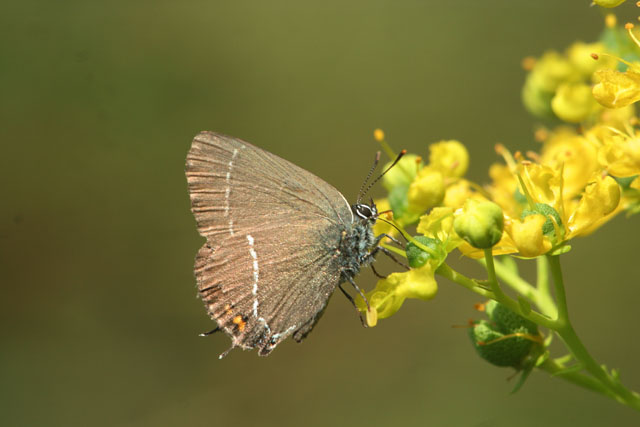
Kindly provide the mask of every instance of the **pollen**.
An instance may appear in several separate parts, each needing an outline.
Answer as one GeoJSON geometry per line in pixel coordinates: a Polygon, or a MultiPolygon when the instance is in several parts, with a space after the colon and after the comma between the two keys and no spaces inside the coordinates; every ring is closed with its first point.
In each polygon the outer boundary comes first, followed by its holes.
{"type": "Polygon", "coordinates": [[[385,137],[384,131],[381,129],[375,129],[374,132],[374,139],[379,142],[380,142],[384,141],[385,137]]]}

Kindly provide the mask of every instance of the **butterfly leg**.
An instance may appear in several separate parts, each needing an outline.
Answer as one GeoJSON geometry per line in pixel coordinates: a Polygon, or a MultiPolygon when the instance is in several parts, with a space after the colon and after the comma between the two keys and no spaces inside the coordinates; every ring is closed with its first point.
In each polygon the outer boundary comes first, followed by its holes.
{"type": "Polygon", "coordinates": [[[385,279],[389,276],[379,274],[376,269],[375,269],[373,264],[370,265],[372,271],[376,277],[377,277],[381,279],[385,279]]]}
{"type": "Polygon", "coordinates": [[[365,321],[352,296],[347,293],[344,289],[341,284],[337,286],[339,287],[339,288],[345,296],[352,304],[356,310],[363,326],[368,328],[368,326],[365,321]]]}
{"type": "Polygon", "coordinates": [[[233,345],[218,356],[219,359],[222,359],[227,356],[228,353],[236,347],[233,345]]]}
{"type": "Polygon", "coordinates": [[[385,233],[383,233],[377,236],[376,235],[376,239],[374,243],[375,245],[379,245],[380,242],[385,238],[387,238],[396,244],[403,248],[404,248],[404,244],[397,239],[392,236],[385,233]]]}
{"type": "Polygon", "coordinates": [[[383,253],[393,260],[394,262],[403,267],[407,270],[410,270],[410,267],[396,259],[391,251],[386,248],[382,246],[377,246],[367,255],[371,258],[375,258],[378,252],[382,252],[383,253]]]}
{"type": "Polygon", "coordinates": [[[368,310],[370,310],[370,306],[368,300],[361,289],[359,287],[355,282],[353,278],[349,275],[343,274],[343,275],[350,283],[353,286],[363,299],[366,304],[368,310]]]}
{"type": "Polygon", "coordinates": [[[214,329],[207,332],[206,332],[199,334],[199,336],[204,337],[215,333],[221,330],[221,328],[219,326],[214,329]]]}
{"type": "Polygon", "coordinates": [[[383,253],[393,260],[394,262],[403,267],[407,270],[410,270],[410,267],[403,263],[397,260],[394,256],[392,252],[385,248],[381,246],[378,246],[377,249],[378,249],[383,253]]]}

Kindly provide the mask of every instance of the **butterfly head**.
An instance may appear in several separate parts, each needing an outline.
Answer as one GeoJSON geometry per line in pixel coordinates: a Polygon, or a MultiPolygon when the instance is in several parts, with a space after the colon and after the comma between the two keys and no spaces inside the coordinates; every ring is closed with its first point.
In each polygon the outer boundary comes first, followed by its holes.
{"type": "Polygon", "coordinates": [[[378,217],[378,212],[375,204],[372,199],[370,203],[371,204],[359,203],[351,206],[353,212],[356,217],[363,221],[375,223],[378,217]]]}

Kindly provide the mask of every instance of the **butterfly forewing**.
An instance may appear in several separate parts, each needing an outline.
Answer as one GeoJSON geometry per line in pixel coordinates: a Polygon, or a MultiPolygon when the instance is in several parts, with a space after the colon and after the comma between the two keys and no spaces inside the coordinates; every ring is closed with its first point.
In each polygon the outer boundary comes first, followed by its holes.
{"type": "Polygon", "coordinates": [[[210,314],[233,339],[233,345],[245,348],[259,348],[261,354],[266,354],[291,333],[299,340],[309,331],[321,313],[340,279],[340,269],[335,256],[345,225],[354,220],[349,205],[337,190],[312,174],[274,155],[238,139],[203,131],[195,138],[187,158],[186,168],[192,207],[199,231],[208,240],[197,254],[195,270],[200,294],[210,314]]]}

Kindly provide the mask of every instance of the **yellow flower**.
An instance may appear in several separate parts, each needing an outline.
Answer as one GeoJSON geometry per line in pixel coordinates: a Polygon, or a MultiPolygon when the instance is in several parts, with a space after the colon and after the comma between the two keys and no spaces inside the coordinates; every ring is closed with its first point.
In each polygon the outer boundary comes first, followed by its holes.
{"type": "Polygon", "coordinates": [[[424,215],[420,217],[420,221],[417,227],[417,232],[429,237],[434,238],[442,242],[444,250],[448,253],[457,247],[463,240],[455,233],[453,224],[454,222],[454,209],[450,207],[435,207],[430,211],[428,215],[424,215]]]}
{"type": "Polygon", "coordinates": [[[562,165],[555,169],[549,166],[528,162],[526,164],[520,163],[519,168],[519,172],[521,176],[527,192],[531,197],[534,203],[541,203],[549,205],[559,212],[563,211],[563,198],[562,189],[563,183],[561,171],[562,165]]]}
{"type": "MultiPolygon", "coordinates": [[[[495,184],[489,193],[502,196],[495,199],[504,209],[511,209],[509,214],[505,211],[505,229],[500,240],[491,248],[494,255],[514,253],[528,257],[541,255],[575,237],[585,235],[594,231],[623,210],[633,204],[632,198],[625,199],[624,203],[620,203],[621,193],[619,184],[612,177],[604,175],[601,169],[594,168],[592,143],[578,135],[567,132],[560,138],[561,132],[557,131],[553,138],[559,138],[548,143],[545,154],[539,157],[542,164],[529,161],[521,161],[510,169],[494,167],[494,175],[503,182],[511,182],[506,175],[508,170],[520,177],[519,192],[513,192],[513,199],[520,198],[524,194],[528,197],[523,205],[525,209],[517,216],[513,214],[515,202],[506,198],[510,191],[495,191],[501,187],[495,184]],[[581,175],[591,170],[591,177],[585,181],[581,175]]],[[[482,257],[482,252],[464,243],[458,247],[464,255],[474,258],[482,257]]],[[[515,162],[510,155],[504,155],[509,162],[515,162]]]]}
{"type": "Polygon", "coordinates": [[[634,66],[624,72],[608,69],[599,70],[595,73],[595,77],[600,81],[593,87],[593,96],[600,104],[608,108],[619,108],[627,106],[640,100],[640,73],[636,71],[638,67],[634,66]]]}
{"type": "Polygon", "coordinates": [[[605,45],[602,43],[592,43],[574,42],[567,50],[567,56],[572,65],[582,74],[584,78],[590,79],[595,71],[606,66],[615,66],[616,60],[608,56],[600,57],[597,61],[591,56],[595,53],[602,53],[606,51],[605,45]]]}
{"type": "Polygon", "coordinates": [[[598,153],[598,159],[601,164],[606,167],[609,173],[617,177],[627,177],[640,174],[640,135],[636,133],[632,135],[618,134],[603,138],[602,142],[603,144],[598,153]]]}
{"type": "MultiPolygon", "coordinates": [[[[396,230],[389,223],[382,220],[377,220],[373,227],[374,235],[378,236],[382,234],[388,234],[392,235],[396,230]]],[[[384,198],[385,199],[378,199],[374,200],[378,213],[387,211],[391,209],[388,199],[384,198]]]]}
{"type": "Polygon", "coordinates": [[[506,218],[519,218],[526,202],[523,195],[520,191],[518,182],[515,176],[508,166],[496,163],[490,166],[489,175],[492,180],[492,184],[487,188],[492,200],[502,207],[504,214],[506,218]]]}
{"type": "Polygon", "coordinates": [[[429,166],[441,172],[443,176],[458,178],[464,176],[467,170],[469,162],[469,157],[465,146],[458,141],[454,140],[443,141],[429,145],[430,152],[429,161],[429,166]]]}
{"type": "MultiPolygon", "coordinates": [[[[635,120],[635,110],[634,103],[625,107],[614,109],[602,109],[598,122],[598,126],[594,126],[594,128],[603,127],[612,128],[623,131],[633,118],[635,120]]],[[[584,135],[588,137],[589,130],[584,135]]],[[[610,129],[608,129],[609,133],[610,129]]]]}
{"type": "Polygon", "coordinates": [[[421,169],[409,186],[408,197],[408,211],[416,213],[421,213],[441,203],[444,197],[445,190],[444,179],[441,172],[434,168],[428,166],[421,169]]]}
{"type": "Polygon", "coordinates": [[[580,194],[586,185],[591,175],[599,169],[597,154],[597,147],[595,143],[589,141],[586,137],[576,134],[572,129],[566,128],[559,128],[553,132],[549,139],[544,144],[541,155],[541,163],[557,170],[563,167],[563,198],[571,198],[580,194]]]}
{"type": "MultiPolygon", "coordinates": [[[[434,277],[434,272],[437,267],[436,262],[427,262],[423,267],[412,269],[406,272],[392,273],[386,278],[378,281],[375,288],[366,295],[372,310],[375,310],[376,315],[367,314],[367,320],[370,326],[374,326],[377,319],[381,319],[389,317],[397,312],[407,298],[427,300],[434,298],[437,292],[437,284],[434,277]]],[[[356,302],[361,311],[366,312],[366,306],[361,298],[356,302]]]]}
{"type": "Polygon", "coordinates": [[[470,182],[464,179],[461,179],[448,186],[445,191],[445,195],[443,200],[442,205],[448,207],[457,208],[463,205],[466,200],[473,197],[474,193],[471,188],[470,182]]]}
{"type": "Polygon", "coordinates": [[[576,236],[589,234],[613,217],[620,202],[620,188],[617,182],[611,176],[606,176],[596,175],[587,186],[583,195],[567,222],[569,231],[567,239],[576,236]]]}
{"type": "Polygon", "coordinates": [[[515,246],[521,256],[528,257],[534,257],[544,254],[550,250],[552,246],[550,239],[543,234],[543,226],[547,219],[546,217],[540,214],[536,214],[526,216],[523,221],[517,220],[513,220],[507,223],[507,230],[512,239],[515,246]]]}

